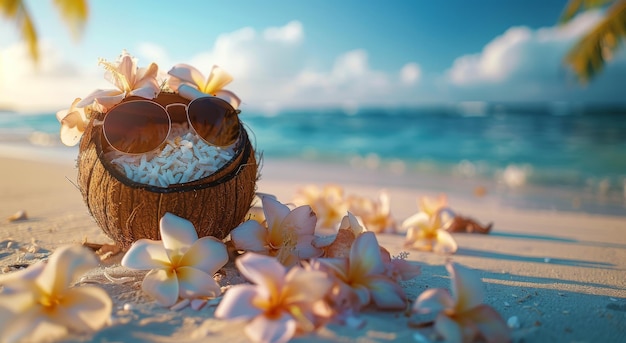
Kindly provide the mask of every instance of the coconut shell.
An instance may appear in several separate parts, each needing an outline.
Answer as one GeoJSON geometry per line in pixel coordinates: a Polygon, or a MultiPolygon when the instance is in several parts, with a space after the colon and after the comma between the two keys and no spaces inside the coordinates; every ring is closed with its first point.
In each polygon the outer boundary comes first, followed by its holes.
{"type": "MultiPolygon", "coordinates": [[[[166,211],[191,221],[196,229],[199,237],[212,236],[221,239],[242,222],[251,205],[255,193],[258,168],[254,150],[245,129],[240,125],[241,130],[233,158],[225,165],[214,173],[204,178],[191,182],[161,187],[138,183],[128,178],[104,158],[107,148],[101,125],[93,125],[95,121],[103,120],[105,113],[96,113],[92,118],[80,142],[78,160],[78,184],[84,201],[97,224],[111,239],[123,249],[127,249],[136,240],[144,238],[160,240],[159,221],[166,211]]],[[[186,99],[171,93],[161,93],[154,101],[164,105],[175,103],[189,103],[186,99]]]]}

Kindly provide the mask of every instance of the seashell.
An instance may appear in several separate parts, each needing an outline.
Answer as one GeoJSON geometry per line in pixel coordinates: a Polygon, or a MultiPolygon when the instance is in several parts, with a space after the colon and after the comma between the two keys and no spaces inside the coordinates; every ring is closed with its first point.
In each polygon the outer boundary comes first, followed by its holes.
{"type": "Polygon", "coordinates": [[[27,214],[25,210],[20,210],[15,213],[7,218],[8,221],[11,222],[27,220],[28,218],[27,214]]]}

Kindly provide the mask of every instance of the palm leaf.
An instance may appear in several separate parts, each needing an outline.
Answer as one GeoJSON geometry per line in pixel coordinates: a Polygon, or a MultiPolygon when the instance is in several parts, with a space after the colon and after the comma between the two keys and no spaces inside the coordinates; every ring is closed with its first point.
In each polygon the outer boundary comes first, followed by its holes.
{"type": "Polygon", "coordinates": [[[594,8],[603,7],[608,4],[617,1],[615,0],[569,0],[564,10],[560,17],[559,22],[563,24],[567,22],[581,12],[594,8]]]}
{"type": "Polygon", "coordinates": [[[88,7],[87,0],[54,0],[54,3],[58,9],[64,21],[69,27],[71,31],[75,38],[79,38],[88,16],[88,7]]]}
{"type": "Polygon", "coordinates": [[[0,0],[0,11],[11,20],[15,21],[24,40],[27,42],[32,59],[37,61],[39,57],[37,43],[37,34],[33,23],[29,13],[23,1],[19,0],[0,0]]]}
{"type": "Polygon", "coordinates": [[[620,0],[608,9],[605,17],[571,49],[565,58],[565,62],[570,65],[579,78],[583,83],[587,82],[602,70],[606,62],[610,60],[624,38],[626,38],[626,0],[620,0]]]}

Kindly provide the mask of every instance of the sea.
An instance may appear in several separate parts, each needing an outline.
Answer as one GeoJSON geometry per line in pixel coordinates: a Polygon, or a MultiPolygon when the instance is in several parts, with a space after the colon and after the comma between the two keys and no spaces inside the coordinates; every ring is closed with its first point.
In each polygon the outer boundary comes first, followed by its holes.
{"type": "MultiPolygon", "coordinates": [[[[459,181],[468,180],[477,187],[476,192],[498,192],[512,206],[573,211],[626,216],[626,107],[588,104],[546,103],[507,104],[471,102],[456,104],[402,108],[339,108],[284,110],[270,113],[244,109],[240,115],[258,153],[262,154],[264,160],[283,159],[344,165],[354,168],[387,171],[391,177],[449,180],[438,183],[444,191],[459,181]]],[[[31,145],[42,148],[58,144],[59,125],[54,113],[22,114],[0,111],[0,154],[10,143],[10,137],[27,136],[31,145]]]]}

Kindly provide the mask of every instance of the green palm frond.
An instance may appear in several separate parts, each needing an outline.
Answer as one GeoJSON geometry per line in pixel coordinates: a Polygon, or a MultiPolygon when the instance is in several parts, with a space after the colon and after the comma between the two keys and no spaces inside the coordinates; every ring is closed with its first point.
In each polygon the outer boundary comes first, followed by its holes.
{"type": "Polygon", "coordinates": [[[79,38],[82,32],[88,16],[88,7],[87,0],[54,0],[54,3],[59,11],[61,16],[70,29],[75,38],[79,38]]]}
{"type": "MultiPolygon", "coordinates": [[[[15,22],[22,37],[28,45],[30,54],[34,61],[38,61],[39,57],[37,33],[29,12],[25,4],[24,0],[0,0],[0,13],[10,20],[15,22]]],[[[88,0],[54,0],[55,7],[57,7],[64,22],[66,22],[75,38],[79,37],[81,33],[88,16],[88,0]]]]}
{"type": "Polygon", "coordinates": [[[579,78],[583,83],[587,82],[601,71],[606,63],[610,60],[624,38],[626,38],[626,0],[618,0],[607,11],[605,17],[570,50],[565,58],[565,62],[570,65],[579,78]]]}
{"type": "Polygon", "coordinates": [[[0,0],[0,12],[6,17],[15,22],[24,40],[27,42],[31,56],[36,61],[38,60],[37,35],[35,28],[27,8],[21,0],[0,0]]]}
{"type": "Polygon", "coordinates": [[[578,14],[587,10],[600,7],[603,7],[611,3],[615,2],[615,0],[569,0],[559,20],[560,23],[566,23],[578,14]]]}

